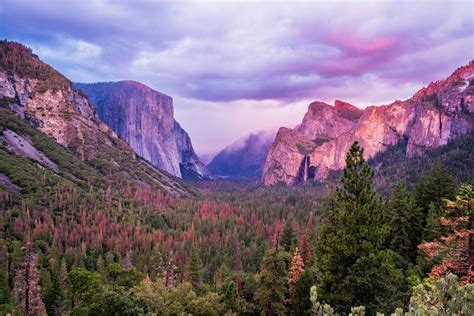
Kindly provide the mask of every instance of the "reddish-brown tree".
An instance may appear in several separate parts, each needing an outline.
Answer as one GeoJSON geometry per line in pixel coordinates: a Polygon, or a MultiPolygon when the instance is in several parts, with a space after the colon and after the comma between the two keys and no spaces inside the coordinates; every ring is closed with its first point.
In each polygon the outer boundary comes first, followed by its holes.
{"type": "Polygon", "coordinates": [[[296,287],[295,286],[299,279],[301,274],[304,272],[304,263],[298,248],[298,246],[295,250],[292,260],[292,262],[289,273],[289,277],[288,281],[289,287],[289,298],[287,302],[287,303],[291,303],[295,294],[296,287]]]}
{"type": "Polygon", "coordinates": [[[43,315],[45,312],[45,307],[41,298],[41,288],[39,284],[39,276],[37,268],[37,257],[32,248],[32,244],[29,240],[26,247],[26,253],[23,262],[16,273],[14,290],[19,310],[20,308],[22,314],[27,315],[43,315]]]}
{"type": "Polygon", "coordinates": [[[470,283],[474,282],[474,243],[473,239],[474,231],[473,223],[474,201],[474,191],[472,186],[468,185],[463,185],[455,201],[447,201],[444,215],[440,220],[441,225],[445,227],[448,234],[432,242],[423,243],[418,247],[430,258],[435,258],[440,259],[440,263],[435,265],[431,272],[431,276],[436,277],[442,277],[451,272],[457,274],[463,283],[470,283]]]}

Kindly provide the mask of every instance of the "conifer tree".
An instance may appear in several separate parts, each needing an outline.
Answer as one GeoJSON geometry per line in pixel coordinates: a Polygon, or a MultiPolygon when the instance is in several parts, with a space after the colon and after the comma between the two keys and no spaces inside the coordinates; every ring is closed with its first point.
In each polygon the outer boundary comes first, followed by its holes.
{"type": "Polygon", "coordinates": [[[203,268],[202,263],[197,250],[195,246],[193,246],[188,257],[186,261],[186,273],[185,278],[192,286],[194,291],[199,292],[202,288],[202,284],[203,268]]]}
{"type": "Polygon", "coordinates": [[[305,265],[305,266],[309,264],[310,260],[310,247],[308,237],[309,236],[305,233],[304,233],[301,238],[299,242],[299,248],[303,262],[305,265]]]}
{"type": "Polygon", "coordinates": [[[285,302],[287,274],[285,259],[286,259],[285,255],[280,251],[273,249],[267,252],[263,258],[258,276],[258,287],[255,294],[256,301],[258,302],[260,310],[267,315],[271,316],[276,315],[285,315],[286,313],[285,302]]]}
{"type": "Polygon", "coordinates": [[[448,200],[443,216],[437,221],[446,228],[447,234],[434,241],[421,244],[419,247],[427,256],[436,262],[431,272],[432,277],[443,277],[450,273],[453,273],[461,277],[461,282],[470,283],[474,282],[474,274],[473,270],[474,264],[474,227],[473,223],[474,209],[474,188],[470,185],[462,185],[456,198],[453,202],[448,200]]]}
{"type": "Polygon", "coordinates": [[[287,221],[284,228],[282,236],[281,243],[282,246],[285,251],[290,252],[293,247],[294,239],[294,234],[293,229],[292,229],[290,220],[287,220],[287,221]]]}
{"type": "Polygon", "coordinates": [[[408,258],[414,264],[417,254],[417,245],[421,242],[420,233],[422,231],[423,219],[422,211],[416,204],[412,195],[408,193],[404,184],[399,182],[395,187],[387,203],[386,209],[390,231],[390,245],[392,249],[403,257],[408,258]]]}
{"type": "Polygon", "coordinates": [[[100,275],[105,276],[106,272],[105,261],[102,256],[103,255],[99,255],[98,260],[97,258],[96,269],[97,271],[100,275]]]}
{"type": "MultiPolygon", "coordinates": [[[[456,191],[454,181],[447,171],[445,167],[441,162],[436,162],[429,173],[420,178],[416,185],[414,192],[415,200],[418,206],[422,209],[425,219],[423,224],[426,226],[429,220],[436,218],[436,212],[439,215],[444,205],[446,199],[454,199],[456,191]]],[[[428,233],[422,238],[426,241],[430,241],[437,237],[432,235],[429,227],[426,233],[428,233]]],[[[429,224],[432,225],[433,221],[429,224]]]]}
{"type": "Polygon", "coordinates": [[[29,240],[27,243],[25,257],[20,267],[16,273],[14,291],[18,307],[22,314],[27,315],[43,315],[45,312],[45,307],[41,297],[41,291],[39,275],[37,267],[37,256],[33,251],[32,244],[29,240]]]}
{"type": "Polygon", "coordinates": [[[383,222],[384,218],[380,196],[374,191],[372,182],[374,174],[365,161],[362,149],[356,141],[351,147],[346,157],[346,164],[341,181],[343,185],[338,188],[326,214],[327,225],[323,229],[317,245],[316,267],[320,282],[319,292],[323,301],[330,304],[339,312],[349,312],[352,305],[363,305],[377,307],[382,306],[389,300],[393,290],[383,293],[384,285],[393,286],[398,286],[398,284],[393,285],[393,281],[400,281],[399,274],[393,262],[392,253],[386,250],[386,240],[389,230],[387,225],[383,222]],[[373,270],[373,275],[379,277],[377,290],[361,297],[358,288],[370,288],[375,280],[371,278],[365,278],[362,270],[366,268],[363,264],[372,263],[377,260],[381,260],[373,270]]]}
{"type": "Polygon", "coordinates": [[[292,261],[289,273],[289,277],[288,281],[289,287],[289,296],[288,303],[291,303],[294,297],[296,288],[296,284],[299,280],[301,275],[304,271],[304,264],[301,255],[300,255],[298,247],[297,246],[293,255],[292,261]]]}
{"type": "Polygon", "coordinates": [[[57,316],[55,315],[61,315],[61,307],[64,296],[63,290],[61,286],[60,274],[57,269],[53,269],[51,276],[51,281],[49,285],[45,290],[45,294],[43,299],[48,316],[49,315],[57,316]]]}

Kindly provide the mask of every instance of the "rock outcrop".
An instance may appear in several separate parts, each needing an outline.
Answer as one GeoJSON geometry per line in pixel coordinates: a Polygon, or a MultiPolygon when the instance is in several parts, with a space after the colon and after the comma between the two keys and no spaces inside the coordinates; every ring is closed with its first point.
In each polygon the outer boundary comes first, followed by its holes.
{"type": "MultiPolygon", "coordinates": [[[[83,161],[86,161],[101,172],[112,181],[120,175],[130,181],[135,181],[141,186],[156,187],[172,193],[180,194],[184,192],[180,184],[172,177],[146,164],[137,157],[133,149],[96,116],[96,111],[82,92],[74,87],[71,81],[47,64],[43,62],[28,48],[18,43],[6,41],[0,41],[0,107],[10,113],[14,113],[34,128],[51,137],[54,141],[67,148],[83,161]]],[[[20,156],[27,157],[56,172],[66,171],[57,169],[56,161],[62,157],[48,157],[37,148],[33,146],[32,142],[21,134],[21,127],[18,131],[6,130],[0,125],[0,136],[6,149],[20,156]]],[[[174,120],[170,126],[174,129],[174,120]]]]}
{"type": "Polygon", "coordinates": [[[96,109],[99,117],[105,123],[132,147],[138,155],[147,160],[154,166],[179,177],[195,178],[204,176],[204,167],[195,153],[190,139],[188,135],[175,120],[173,116],[173,101],[171,97],[156,91],[141,83],[133,81],[122,81],[118,82],[108,82],[88,84],[76,84],[88,97],[96,109]]]}
{"type": "Polygon", "coordinates": [[[233,143],[222,150],[217,154],[207,166],[207,170],[211,173],[212,176],[223,177],[235,177],[256,178],[260,178],[262,174],[263,168],[270,144],[272,143],[275,137],[275,131],[261,131],[250,135],[233,143]]]}
{"type": "Polygon", "coordinates": [[[268,185],[280,183],[291,185],[301,183],[310,178],[321,180],[326,178],[331,170],[344,168],[345,154],[354,141],[359,141],[365,150],[365,155],[369,158],[382,151],[389,145],[395,145],[403,139],[407,140],[406,156],[411,157],[423,154],[426,150],[447,144],[451,140],[472,130],[474,125],[474,62],[459,68],[445,80],[435,82],[417,92],[413,97],[405,101],[396,101],[389,105],[372,106],[362,110],[337,100],[334,107],[321,102],[312,103],[301,124],[294,129],[280,128],[266,158],[263,176],[263,184],[268,185]]]}

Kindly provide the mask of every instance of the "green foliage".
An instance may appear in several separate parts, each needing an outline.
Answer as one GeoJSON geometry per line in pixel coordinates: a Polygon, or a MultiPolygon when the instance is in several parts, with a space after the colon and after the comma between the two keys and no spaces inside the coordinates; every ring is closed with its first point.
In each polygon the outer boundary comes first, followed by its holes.
{"type": "Polygon", "coordinates": [[[391,297],[397,293],[403,293],[405,286],[403,276],[393,261],[393,253],[386,248],[386,241],[389,234],[388,225],[384,222],[383,205],[381,199],[372,187],[373,173],[365,161],[363,155],[363,149],[355,142],[348,153],[342,179],[342,187],[339,187],[327,210],[327,226],[323,228],[320,239],[317,244],[316,266],[320,285],[319,291],[322,299],[334,307],[338,311],[348,312],[351,306],[360,305],[366,305],[369,311],[388,308],[387,304],[393,300],[398,303],[398,299],[391,297]]]}
{"type": "Polygon", "coordinates": [[[456,191],[453,179],[447,171],[443,163],[437,162],[429,173],[420,178],[415,188],[414,193],[417,204],[423,209],[425,216],[432,204],[439,210],[444,206],[444,199],[453,199],[455,195],[456,191]]]}
{"type": "Polygon", "coordinates": [[[269,250],[265,255],[262,261],[261,269],[258,275],[258,281],[259,285],[255,294],[256,301],[258,302],[260,310],[267,315],[285,315],[286,311],[285,302],[285,298],[287,291],[286,282],[287,284],[287,275],[288,273],[285,261],[286,261],[287,257],[283,252],[275,250],[269,250]]]}
{"type": "Polygon", "coordinates": [[[194,291],[200,292],[202,288],[202,278],[203,270],[202,263],[197,250],[194,246],[191,249],[189,256],[186,262],[186,279],[192,286],[194,291]]]}
{"type": "Polygon", "coordinates": [[[410,300],[410,311],[416,315],[423,314],[450,315],[472,315],[472,311],[474,311],[474,284],[470,283],[471,284],[459,285],[457,276],[450,274],[445,277],[435,280],[429,279],[429,281],[414,288],[412,296],[410,300]]]}
{"type": "Polygon", "coordinates": [[[390,229],[390,243],[391,249],[398,253],[401,257],[408,258],[410,262],[415,263],[417,254],[417,246],[421,243],[420,233],[423,229],[423,225],[424,217],[421,208],[417,206],[413,196],[409,193],[408,193],[404,184],[400,183],[395,188],[386,204],[386,214],[390,229]]]}
{"type": "Polygon", "coordinates": [[[406,183],[408,188],[412,189],[419,180],[421,176],[430,172],[436,164],[443,164],[457,183],[466,182],[471,182],[474,177],[474,150],[474,134],[471,133],[467,135],[458,137],[450,141],[447,145],[428,150],[423,157],[415,156],[417,157],[407,158],[406,151],[408,142],[404,141],[396,145],[388,146],[386,151],[376,154],[373,158],[369,160],[369,164],[377,168],[377,174],[375,178],[375,185],[378,191],[384,194],[389,193],[392,189],[393,185],[401,181],[406,183]]]}
{"type": "Polygon", "coordinates": [[[144,277],[143,273],[142,273],[135,268],[124,268],[117,263],[113,263],[107,267],[107,277],[111,284],[129,289],[137,285],[142,281],[144,277]]]}
{"type": "Polygon", "coordinates": [[[281,240],[281,244],[284,250],[288,252],[292,252],[295,241],[295,238],[293,230],[291,226],[291,222],[287,220],[287,223],[286,223],[283,231],[281,240]]]}
{"type": "Polygon", "coordinates": [[[62,308],[64,296],[64,292],[62,287],[60,278],[60,274],[58,270],[52,270],[51,281],[48,287],[43,286],[44,293],[43,300],[46,310],[47,314],[54,316],[62,314],[62,308]]]}
{"type": "Polygon", "coordinates": [[[312,305],[311,308],[311,315],[316,316],[330,316],[334,315],[334,311],[332,307],[330,305],[326,304],[321,304],[318,300],[318,291],[316,286],[312,286],[310,289],[310,300],[312,305]]]}
{"type": "Polygon", "coordinates": [[[98,294],[102,292],[104,283],[100,276],[97,273],[88,271],[82,268],[75,268],[67,275],[68,289],[68,296],[70,307],[72,311],[72,314],[82,315],[87,314],[91,306],[95,301],[98,294]]]}
{"type": "Polygon", "coordinates": [[[295,287],[295,294],[292,301],[291,308],[295,315],[307,315],[310,313],[312,305],[309,295],[311,288],[316,282],[316,273],[310,269],[306,269],[301,275],[295,287]]]}

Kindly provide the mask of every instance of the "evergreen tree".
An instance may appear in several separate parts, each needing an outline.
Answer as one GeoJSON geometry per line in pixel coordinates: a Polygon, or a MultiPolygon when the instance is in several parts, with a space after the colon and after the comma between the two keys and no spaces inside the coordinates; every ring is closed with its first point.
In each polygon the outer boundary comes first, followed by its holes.
{"type": "Polygon", "coordinates": [[[225,288],[224,292],[223,301],[227,311],[236,312],[237,310],[237,292],[235,284],[233,281],[230,281],[225,288]]]}
{"type": "Polygon", "coordinates": [[[434,277],[443,277],[451,273],[453,273],[461,277],[461,281],[465,283],[470,283],[474,282],[474,275],[473,271],[474,263],[474,222],[473,218],[474,212],[474,190],[472,185],[461,185],[458,195],[454,201],[448,201],[445,207],[444,216],[438,219],[438,223],[446,228],[446,234],[434,241],[422,243],[419,247],[435,264],[430,274],[434,277]]]}
{"type": "Polygon", "coordinates": [[[195,246],[193,246],[188,257],[186,261],[186,271],[185,278],[192,286],[194,291],[199,292],[202,288],[203,266],[197,250],[195,246]]]}
{"type": "Polygon", "coordinates": [[[287,220],[287,221],[284,228],[281,240],[281,244],[284,250],[288,252],[292,251],[295,236],[294,235],[293,229],[292,229],[290,220],[287,220]]]}
{"type": "Polygon", "coordinates": [[[371,278],[367,278],[360,271],[365,268],[363,263],[372,263],[377,259],[383,258],[383,263],[378,263],[387,269],[381,276],[378,266],[373,274],[380,277],[379,283],[393,284],[399,281],[399,274],[393,262],[393,252],[385,251],[386,245],[386,240],[389,231],[388,227],[384,222],[381,199],[378,194],[374,191],[372,182],[374,174],[365,161],[362,148],[356,142],[351,147],[346,158],[346,164],[341,181],[343,185],[338,188],[326,214],[327,225],[323,229],[317,245],[316,267],[320,281],[319,291],[323,301],[327,302],[340,312],[349,312],[350,307],[361,305],[383,307],[390,300],[389,293],[371,292],[361,298],[358,288],[353,286],[356,284],[362,288],[370,288],[371,283],[375,281],[371,278]]]}
{"type": "Polygon", "coordinates": [[[62,303],[64,296],[63,290],[61,286],[60,274],[58,270],[53,270],[51,274],[51,281],[49,285],[45,290],[45,293],[43,299],[45,306],[47,314],[55,316],[58,315],[62,315],[61,311],[62,303]]]}
{"type": "Polygon", "coordinates": [[[285,301],[285,297],[287,290],[286,285],[287,277],[286,262],[285,264],[286,257],[283,253],[276,250],[269,250],[264,256],[258,276],[258,287],[255,294],[256,301],[258,302],[260,310],[267,315],[271,316],[276,315],[286,315],[285,301]]]}
{"type": "Polygon", "coordinates": [[[299,242],[299,248],[303,262],[305,265],[305,266],[309,265],[310,261],[310,255],[311,257],[310,251],[310,247],[308,237],[306,233],[304,233],[301,238],[299,242]]]}
{"type": "Polygon", "coordinates": [[[311,303],[309,294],[311,288],[316,282],[316,276],[314,272],[310,269],[306,269],[300,276],[299,280],[295,285],[295,293],[293,297],[291,308],[295,315],[305,315],[310,313],[311,307],[311,303]]]}
{"type": "Polygon", "coordinates": [[[40,280],[37,268],[37,255],[33,252],[32,243],[28,240],[26,248],[26,252],[23,263],[21,265],[16,274],[14,291],[20,313],[26,315],[44,315],[45,310],[44,304],[41,298],[41,288],[39,282],[40,280]]]}
{"type": "Polygon", "coordinates": [[[98,260],[97,258],[96,269],[97,271],[100,275],[105,276],[106,272],[105,261],[102,256],[103,255],[99,255],[98,260]]]}
{"type": "Polygon", "coordinates": [[[423,231],[423,241],[432,241],[436,239],[441,236],[442,232],[442,226],[441,228],[440,218],[442,214],[442,209],[439,209],[437,205],[434,202],[430,203],[426,219],[426,223],[425,227],[423,231]]]}
{"type": "Polygon", "coordinates": [[[395,186],[395,187],[386,205],[386,209],[390,231],[390,245],[392,249],[403,257],[408,259],[413,263],[415,263],[417,252],[417,245],[421,242],[420,233],[422,231],[423,215],[421,209],[417,207],[413,196],[408,193],[404,184],[400,183],[395,186]]]}
{"type": "MultiPolygon", "coordinates": [[[[431,221],[437,212],[439,216],[444,204],[445,199],[453,199],[455,196],[456,190],[453,178],[450,176],[442,162],[436,162],[429,173],[420,178],[415,187],[414,194],[417,205],[422,209],[425,219],[423,224],[427,225],[431,215],[431,221]]],[[[430,236],[430,231],[428,228],[427,235],[422,238],[426,241],[431,241],[434,236],[430,236]]]]}
{"type": "Polygon", "coordinates": [[[288,283],[289,285],[289,295],[288,304],[292,302],[295,295],[296,288],[296,284],[299,280],[301,275],[304,271],[304,264],[301,255],[300,255],[298,247],[295,250],[292,260],[291,267],[290,267],[288,283]]]}

